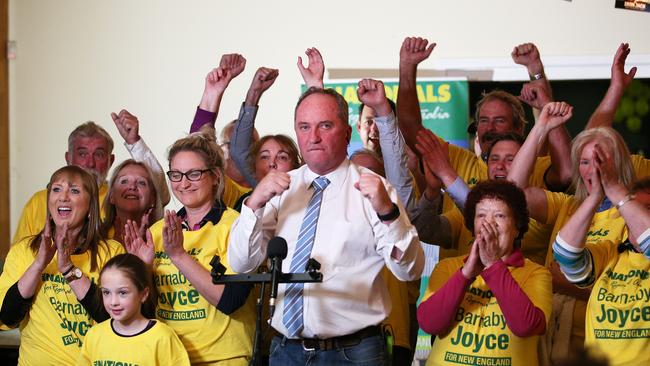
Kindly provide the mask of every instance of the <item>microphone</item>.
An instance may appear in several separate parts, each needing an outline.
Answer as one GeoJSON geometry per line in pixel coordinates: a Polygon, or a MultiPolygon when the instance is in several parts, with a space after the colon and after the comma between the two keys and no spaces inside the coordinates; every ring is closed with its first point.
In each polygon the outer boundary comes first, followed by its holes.
{"type": "Polygon", "coordinates": [[[270,317],[273,317],[277,295],[278,284],[282,275],[282,260],[286,258],[287,254],[287,243],[285,239],[281,237],[273,237],[268,244],[267,250],[268,256],[271,261],[270,274],[271,272],[271,286],[269,306],[269,311],[270,317]]]}

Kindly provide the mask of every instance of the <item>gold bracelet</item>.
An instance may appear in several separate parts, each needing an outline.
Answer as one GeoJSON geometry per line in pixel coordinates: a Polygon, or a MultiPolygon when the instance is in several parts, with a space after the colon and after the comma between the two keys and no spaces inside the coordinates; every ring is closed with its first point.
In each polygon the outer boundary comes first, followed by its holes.
{"type": "Polygon", "coordinates": [[[628,193],[625,197],[616,204],[615,207],[620,210],[620,208],[632,200],[635,199],[635,195],[634,194],[630,194],[628,193]]]}

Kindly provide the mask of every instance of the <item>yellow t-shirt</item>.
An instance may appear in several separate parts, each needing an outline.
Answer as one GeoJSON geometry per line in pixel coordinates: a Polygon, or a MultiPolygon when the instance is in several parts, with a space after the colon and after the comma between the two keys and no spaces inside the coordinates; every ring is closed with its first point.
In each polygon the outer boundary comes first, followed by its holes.
{"type": "Polygon", "coordinates": [[[240,185],[230,178],[226,176],[226,178],[224,181],[224,189],[222,197],[223,201],[227,207],[233,208],[239,199],[243,194],[247,193],[253,189],[245,187],[240,185]]]}
{"type": "MultiPolygon", "coordinates": [[[[586,243],[595,243],[605,240],[609,240],[617,244],[626,240],[628,235],[628,231],[623,218],[615,207],[604,211],[595,213],[586,236],[586,243]]],[[[547,266],[553,260],[552,249],[552,244],[557,234],[579,206],[573,196],[561,193],[546,191],[547,207],[547,225],[553,225],[553,230],[548,243],[547,260],[547,266]]]]}
{"type": "Polygon", "coordinates": [[[640,179],[650,175],[650,159],[647,159],[640,155],[631,155],[630,157],[632,162],[633,170],[634,170],[636,179],[640,179]]]}
{"type": "Polygon", "coordinates": [[[637,253],[627,250],[620,254],[617,249],[618,244],[606,241],[586,246],[593,259],[594,274],[596,278],[587,308],[585,346],[597,350],[608,358],[611,365],[650,365],[650,260],[641,253],[637,253]]]}
{"type": "MultiPolygon", "coordinates": [[[[42,273],[40,282],[36,289],[31,308],[19,325],[21,333],[21,343],[19,353],[19,365],[71,365],[76,363],[86,333],[94,323],[87,311],[79,302],[72,290],[58,270],[56,254],[42,273]]],[[[16,283],[34,261],[35,255],[29,247],[31,238],[26,238],[12,247],[6,259],[4,270],[0,278],[0,303],[3,302],[8,289],[16,283]]],[[[115,241],[109,240],[99,249],[98,268],[92,272],[89,252],[71,256],[71,262],[95,283],[97,283],[101,266],[114,256],[124,252],[123,247],[115,241]]]]}
{"type": "MultiPolygon", "coordinates": [[[[486,163],[469,150],[450,144],[449,147],[449,157],[452,166],[459,176],[471,187],[480,182],[488,179],[488,171],[486,163]]],[[[551,164],[550,156],[545,156],[537,158],[533,171],[529,179],[529,185],[542,188],[546,188],[544,177],[551,164]]]]}
{"type": "MultiPolygon", "coordinates": [[[[465,295],[458,307],[448,334],[437,336],[426,365],[456,365],[460,364],[475,365],[538,365],[537,348],[538,336],[519,338],[509,330],[496,298],[492,294],[482,277],[478,276],[466,290],[465,295]]],[[[523,267],[509,267],[510,273],[535,306],[542,310],[547,320],[550,316],[552,303],[551,275],[547,269],[526,259],[523,267]]],[[[430,278],[423,302],[444,285],[463,264],[464,257],[447,258],[436,265],[430,278]]]]}
{"type": "MultiPolygon", "coordinates": [[[[158,292],[157,319],[172,327],[186,348],[192,364],[201,363],[213,364],[227,359],[242,358],[242,363],[247,364],[246,358],[251,356],[254,327],[254,299],[250,295],[246,304],[230,315],[225,315],[203,297],[171,261],[163,249],[162,232],[164,219],[150,227],[155,245],[154,272],[154,283],[158,292]]],[[[215,225],[210,222],[206,223],[200,230],[183,232],[185,251],[207,270],[211,271],[210,262],[214,256],[220,256],[221,262],[227,269],[227,273],[233,273],[227,261],[227,249],[230,227],[239,214],[235,211],[229,208],[223,214],[219,222],[215,225]]]]}
{"type": "MultiPolygon", "coordinates": [[[[623,242],[627,239],[628,233],[627,227],[623,218],[615,207],[613,207],[607,210],[595,213],[586,236],[586,243],[597,243],[607,239],[617,244],[623,242]]],[[[558,233],[579,206],[573,197],[566,194],[546,191],[547,205],[547,224],[553,225],[553,230],[547,253],[547,267],[553,261],[552,248],[552,244],[558,233]]],[[[576,299],[574,308],[571,335],[577,339],[585,337],[585,330],[586,304],[583,300],[576,299]]]]}
{"type": "MultiPolygon", "coordinates": [[[[452,166],[462,180],[471,188],[479,182],[484,181],[488,179],[488,169],[486,163],[469,150],[450,144],[449,147],[449,157],[452,166]]],[[[538,157],[529,181],[529,185],[542,188],[546,188],[544,177],[551,164],[550,156],[538,157]]],[[[468,250],[463,250],[466,235],[458,235],[460,240],[458,249],[440,249],[440,259],[448,258],[468,253],[468,250]]],[[[456,208],[455,204],[448,195],[443,195],[442,212],[446,214],[451,211],[450,215],[454,216],[453,219],[457,219],[459,213],[462,219],[462,213],[453,212],[456,208]]],[[[532,246],[534,252],[533,256],[537,262],[541,256],[538,252],[541,245],[535,244],[532,246]]],[[[539,231],[546,230],[540,225],[539,231]]],[[[531,255],[526,250],[523,255],[531,255]]]]}
{"type": "MultiPolygon", "coordinates": [[[[522,254],[527,258],[540,265],[545,265],[545,262],[553,225],[543,224],[535,220],[531,219],[529,223],[528,231],[524,235],[521,245],[522,254]]],[[[452,243],[455,243],[453,248],[449,249],[445,249],[441,248],[440,253],[449,253],[455,251],[460,255],[464,255],[468,254],[474,239],[473,235],[466,228],[463,215],[458,208],[454,207],[455,208],[442,214],[449,221],[451,228],[452,243]]],[[[441,257],[442,258],[449,258],[449,256],[441,257]]]]}
{"type": "Polygon", "coordinates": [[[77,366],[98,365],[142,365],[161,366],[165,365],[174,366],[190,366],[188,355],[179,338],[170,327],[159,321],[150,328],[142,333],[131,336],[118,335],[112,328],[111,324],[113,320],[109,319],[91,328],[88,332],[76,364],[77,366]]]}
{"type": "MultiPolygon", "coordinates": [[[[12,240],[12,246],[25,238],[37,235],[44,228],[47,211],[47,190],[42,190],[35,193],[25,205],[21,214],[16,231],[12,240]]],[[[99,187],[99,201],[100,205],[103,205],[105,197],[108,191],[108,185],[105,183],[99,187]]],[[[101,219],[104,219],[104,210],[100,208],[101,219]]]]}
{"type": "Polygon", "coordinates": [[[382,275],[387,285],[389,295],[391,300],[392,308],[391,312],[386,320],[384,320],[383,325],[388,327],[393,335],[394,345],[410,349],[409,336],[410,323],[409,312],[409,301],[407,282],[399,281],[385,266],[382,271],[382,275]]]}

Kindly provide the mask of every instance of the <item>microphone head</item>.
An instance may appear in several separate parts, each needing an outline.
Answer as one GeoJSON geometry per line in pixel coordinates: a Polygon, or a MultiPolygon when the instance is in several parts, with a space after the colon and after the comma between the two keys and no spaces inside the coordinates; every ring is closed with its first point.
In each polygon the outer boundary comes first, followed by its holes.
{"type": "Polygon", "coordinates": [[[267,252],[269,258],[278,258],[284,260],[287,256],[287,243],[285,239],[281,237],[273,237],[268,244],[267,252]]]}

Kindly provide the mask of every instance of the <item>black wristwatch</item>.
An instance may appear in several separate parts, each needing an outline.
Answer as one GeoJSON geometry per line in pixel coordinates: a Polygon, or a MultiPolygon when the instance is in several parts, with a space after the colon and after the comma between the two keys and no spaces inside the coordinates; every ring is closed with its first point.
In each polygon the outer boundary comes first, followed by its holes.
{"type": "Polygon", "coordinates": [[[400,212],[399,208],[397,204],[393,203],[393,209],[388,213],[384,215],[379,215],[381,214],[377,213],[378,218],[382,221],[391,221],[399,217],[400,216],[400,212]]]}

